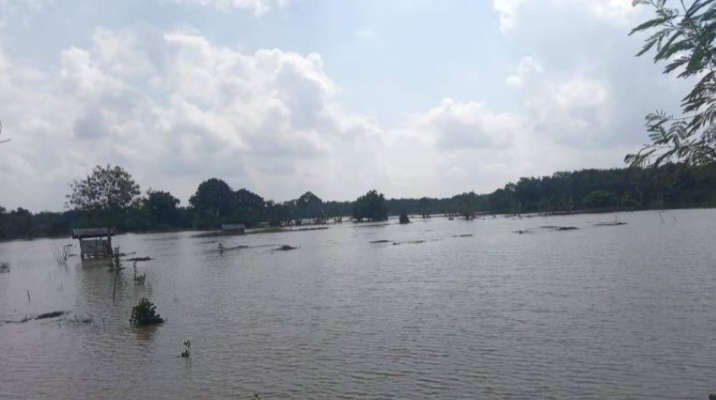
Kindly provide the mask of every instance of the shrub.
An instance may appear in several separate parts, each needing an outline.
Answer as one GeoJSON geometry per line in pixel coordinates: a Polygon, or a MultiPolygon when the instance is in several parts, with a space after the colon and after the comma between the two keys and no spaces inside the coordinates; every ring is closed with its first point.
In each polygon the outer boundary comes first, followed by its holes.
{"type": "Polygon", "coordinates": [[[411,222],[407,214],[405,213],[401,213],[399,219],[400,224],[407,224],[411,222]]]}
{"type": "Polygon", "coordinates": [[[137,305],[133,307],[130,322],[135,326],[140,326],[155,325],[163,323],[164,319],[156,312],[156,306],[146,298],[142,298],[137,305]]]}

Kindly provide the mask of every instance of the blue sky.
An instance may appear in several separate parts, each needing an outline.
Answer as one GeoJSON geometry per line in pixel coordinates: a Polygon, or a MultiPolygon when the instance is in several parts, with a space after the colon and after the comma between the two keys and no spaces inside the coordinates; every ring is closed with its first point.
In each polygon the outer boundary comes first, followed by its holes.
{"type": "Polygon", "coordinates": [[[624,155],[646,141],[642,116],[658,108],[677,112],[678,100],[686,93],[687,85],[663,74],[648,58],[634,58],[643,38],[626,36],[631,28],[648,16],[648,9],[631,7],[631,0],[137,0],[112,1],[68,0],[0,0],[0,117],[4,123],[3,137],[14,139],[0,148],[0,206],[60,210],[70,181],[84,177],[95,164],[117,163],[129,171],[144,189],[169,190],[185,203],[201,181],[215,176],[226,180],[233,188],[245,188],[277,201],[293,199],[309,189],[324,199],[350,200],[374,187],[390,197],[448,196],[466,191],[489,192],[521,177],[582,168],[621,166],[624,155]]]}

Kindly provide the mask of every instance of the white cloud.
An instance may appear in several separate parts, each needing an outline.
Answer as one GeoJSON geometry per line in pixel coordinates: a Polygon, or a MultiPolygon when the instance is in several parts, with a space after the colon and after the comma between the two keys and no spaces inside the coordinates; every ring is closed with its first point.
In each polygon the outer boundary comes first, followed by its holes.
{"type": "Polygon", "coordinates": [[[480,149],[503,148],[510,145],[515,133],[523,129],[523,122],[520,116],[505,114],[496,114],[490,111],[484,103],[471,102],[467,103],[458,103],[451,99],[444,99],[439,107],[434,108],[419,116],[415,120],[413,127],[416,131],[433,138],[438,147],[444,149],[462,149],[469,148],[480,149]]]}
{"type": "Polygon", "coordinates": [[[639,10],[632,6],[632,0],[527,0],[493,0],[493,9],[498,12],[500,23],[500,28],[503,33],[513,30],[522,18],[522,9],[528,6],[548,9],[555,14],[568,8],[573,7],[584,7],[592,16],[609,23],[614,24],[625,24],[632,23],[639,14],[639,10]]]}
{"type": "Polygon", "coordinates": [[[281,7],[289,3],[292,0],[158,0],[163,3],[187,4],[208,7],[213,7],[220,10],[224,10],[232,8],[239,8],[252,9],[256,15],[264,14],[272,9],[272,8],[281,7]]]}

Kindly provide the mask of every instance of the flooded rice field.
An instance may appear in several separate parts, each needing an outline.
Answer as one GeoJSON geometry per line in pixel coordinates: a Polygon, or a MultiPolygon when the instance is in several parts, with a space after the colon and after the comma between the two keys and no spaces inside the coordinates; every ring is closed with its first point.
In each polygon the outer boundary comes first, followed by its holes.
{"type": "Polygon", "coordinates": [[[184,233],[115,236],[114,241],[130,257],[152,257],[137,264],[138,273],[146,273],[145,285],[135,285],[131,261],[116,279],[105,262],[84,261],[72,256],[66,266],[58,266],[53,257],[53,247],[74,243],[70,238],[0,243],[0,308],[0,398],[67,399],[165,398],[356,399],[457,399],[704,399],[716,390],[716,211],[705,210],[527,218],[486,218],[473,221],[413,218],[413,224],[332,225],[326,230],[210,238],[184,233]],[[133,329],[128,322],[132,307],[143,297],[151,299],[167,322],[155,328],[133,329]],[[179,357],[185,340],[191,340],[191,357],[179,357]],[[65,311],[38,319],[43,313],[65,311]],[[617,220],[625,225],[601,224],[617,220]]]}

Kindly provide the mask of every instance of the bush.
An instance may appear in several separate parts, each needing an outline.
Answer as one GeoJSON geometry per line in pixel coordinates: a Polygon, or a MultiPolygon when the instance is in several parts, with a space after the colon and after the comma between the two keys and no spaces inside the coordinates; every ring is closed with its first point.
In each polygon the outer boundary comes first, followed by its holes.
{"type": "Polygon", "coordinates": [[[399,219],[400,224],[407,224],[411,222],[407,214],[405,213],[401,213],[399,219]]]}
{"type": "Polygon", "coordinates": [[[146,298],[142,298],[137,305],[133,307],[130,322],[135,326],[140,326],[157,325],[163,323],[164,319],[160,315],[156,313],[156,306],[146,298]]]}

